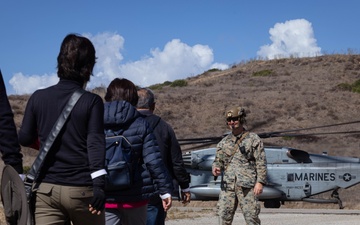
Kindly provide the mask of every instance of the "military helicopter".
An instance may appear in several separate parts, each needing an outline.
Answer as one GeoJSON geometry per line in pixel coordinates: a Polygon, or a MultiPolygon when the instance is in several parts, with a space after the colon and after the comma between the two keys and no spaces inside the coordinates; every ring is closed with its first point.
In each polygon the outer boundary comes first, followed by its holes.
{"type": "MultiPolygon", "coordinates": [[[[286,201],[302,201],[316,203],[329,203],[338,204],[341,210],[343,207],[342,202],[339,196],[338,190],[342,188],[346,189],[360,183],[360,159],[352,157],[331,156],[324,152],[321,154],[313,154],[306,151],[289,147],[277,146],[265,146],[265,151],[267,159],[267,183],[264,187],[263,193],[259,196],[259,200],[264,202],[264,208],[279,208],[286,201]],[[314,198],[314,196],[322,193],[331,192],[330,198],[314,198]]],[[[212,164],[215,158],[216,148],[206,148],[185,152],[183,155],[184,164],[191,176],[191,181],[190,188],[192,200],[217,200],[222,186],[222,177],[214,177],[211,172],[212,168],[212,164]]],[[[318,128],[325,128],[331,126],[336,126],[354,123],[359,123],[359,121],[315,127],[258,134],[261,138],[282,137],[291,137],[315,135],[345,134],[359,134],[360,131],[336,132],[304,134],[298,132],[300,131],[318,128]]],[[[223,137],[179,139],[180,145],[201,144],[214,144],[220,141],[223,137]]]]}

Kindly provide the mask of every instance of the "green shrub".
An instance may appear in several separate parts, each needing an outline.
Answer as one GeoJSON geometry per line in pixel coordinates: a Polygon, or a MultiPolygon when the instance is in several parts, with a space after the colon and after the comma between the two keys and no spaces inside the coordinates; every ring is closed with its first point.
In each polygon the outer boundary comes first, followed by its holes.
{"type": "Polygon", "coordinates": [[[213,69],[210,69],[206,72],[213,72],[220,71],[222,70],[215,68],[211,68],[213,69]]]}
{"type": "Polygon", "coordinates": [[[360,80],[358,80],[352,84],[352,91],[358,93],[360,93],[360,80]]]}
{"type": "Polygon", "coordinates": [[[346,83],[341,83],[336,86],[341,90],[347,91],[351,91],[352,90],[352,86],[350,84],[346,83]]]}
{"type": "Polygon", "coordinates": [[[183,79],[179,80],[176,80],[172,82],[170,86],[173,87],[182,87],[187,86],[187,81],[183,79]]]}
{"type": "Polygon", "coordinates": [[[271,70],[262,70],[260,71],[255,72],[251,75],[254,76],[261,76],[261,77],[265,76],[269,76],[273,74],[273,71],[271,70]]]}
{"type": "Polygon", "coordinates": [[[289,141],[294,139],[294,137],[290,136],[283,136],[282,139],[286,141],[289,141]]]}
{"type": "Polygon", "coordinates": [[[152,90],[159,90],[163,88],[164,86],[168,86],[172,84],[172,82],[168,81],[163,82],[165,83],[159,84],[155,84],[148,87],[152,90]]]}
{"type": "Polygon", "coordinates": [[[351,91],[356,93],[360,93],[360,80],[359,80],[355,81],[355,82],[351,84],[345,83],[341,83],[336,86],[342,90],[347,91],[351,91]]]}

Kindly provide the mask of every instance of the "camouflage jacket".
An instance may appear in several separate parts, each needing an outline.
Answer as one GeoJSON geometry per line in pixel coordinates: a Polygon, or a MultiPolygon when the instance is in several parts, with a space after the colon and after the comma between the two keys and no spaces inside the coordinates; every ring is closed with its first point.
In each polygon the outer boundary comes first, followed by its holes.
{"type": "Polygon", "coordinates": [[[266,158],[263,143],[259,136],[254,133],[249,133],[239,144],[239,140],[242,134],[235,136],[231,133],[218,143],[217,147],[216,156],[212,166],[220,168],[223,172],[223,179],[226,184],[227,189],[233,189],[235,185],[250,188],[254,187],[255,183],[259,182],[266,185],[267,168],[266,163],[266,158]]]}

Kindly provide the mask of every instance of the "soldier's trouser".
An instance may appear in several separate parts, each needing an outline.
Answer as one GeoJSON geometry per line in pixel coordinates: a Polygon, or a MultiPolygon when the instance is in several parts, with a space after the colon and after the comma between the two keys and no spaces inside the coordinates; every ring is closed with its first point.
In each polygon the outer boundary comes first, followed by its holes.
{"type": "Polygon", "coordinates": [[[36,224],[41,225],[63,225],[71,219],[72,225],[105,225],[105,215],[103,211],[100,216],[93,214],[89,211],[89,204],[93,196],[93,192],[92,187],[65,186],[46,183],[41,183],[36,194],[36,203],[35,216],[36,224]]]}
{"type": "Polygon", "coordinates": [[[239,204],[244,216],[247,225],[259,225],[260,223],[259,215],[260,211],[260,205],[255,195],[254,195],[253,188],[235,187],[235,191],[231,191],[227,190],[222,192],[221,190],[218,203],[218,208],[219,224],[223,225],[227,225],[232,224],[233,218],[238,204],[239,204]]]}

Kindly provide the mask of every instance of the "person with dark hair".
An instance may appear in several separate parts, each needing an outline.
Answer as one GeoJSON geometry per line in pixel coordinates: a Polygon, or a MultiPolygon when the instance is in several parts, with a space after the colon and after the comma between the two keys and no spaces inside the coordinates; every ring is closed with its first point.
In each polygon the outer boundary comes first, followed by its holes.
{"type": "Polygon", "coordinates": [[[13,117],[14,117],[8,98],[2,74],[0,69],[0,151],[5,165],[11,165],[19,174],[23,174],[23,159],[22,161],[23,156],[21,150],[18,140],[17,132],[13,117]]]}
{"type": "MultiPolygon", "coordinates": [[[[105,195],[104,191],[105,179],[105,139],[103,122],[104,106],[101,97],[95,94],[85,91],[71,112],[68,119],[53,144],[41,168],[36,183],[35,224],[63,224],[70,220],[73,225],[98,225],[105,224],[105,217],[103,212],[105,205],[105,195]]],[[[63,40],[57,60],[57,73],[60,80],[56,85],[34,92],[28,101],[19,134],[19,143],[24,146],[30,146],[39,138],[40,146],[43,146],[52,128],[72,94],[79,89],[84,89],[89,79],[96,61],[94,46],[89,39],[75,34],[69,34],[63,40]]]]}
{"type": "Polygon", "coordinates": [[[172,203],[171,194],[173,188],[171,178],[162,162],[160,152],[154,135],[148,123],[145,119],[135,108],[138,101],[138,96],[136,87],[130,80],[115,78],[109,85],[105,97],[105,107],[104,119],[105,133],[112,133],[121,134],[131,142],[134,166],[133,183],[131,187],[127,189],[118,191],[106,192],[106,225],[145,225],[146,221],[147,207],[148,199],[155,195],[160,196],[164,210],[166,211],[170,209],[172,203]]]}
{"type": "MultiPolygon", "coordinates": [[[[145,118],[153,129],[157,142],[158,142],[163,162],[168,170],[175,184],[177,184],[174,192],[178,195],[179,190],[178,190],[177,186],[180,186],[181,190],[181,199],[183,204],[189,203],[191,195],[189,187],[190,177],[184,166],[182,155],[182,152],[174,131],[170,125],[160,117],[154,114],[155,106],[155,97],[152,91],[147,88],[139,88],[138,91],[139,98],[137,108],[140,113],[146,116],[145,118]]],[[[162,225],[165,223],[166,213],[163,208],[159,196],[155,196],[150,199],[147,210],[147,225],[162,225]]]]}

